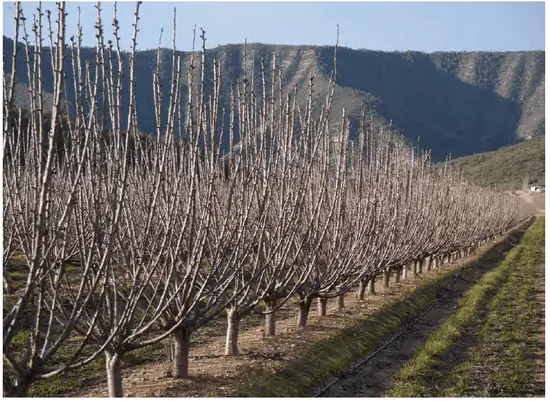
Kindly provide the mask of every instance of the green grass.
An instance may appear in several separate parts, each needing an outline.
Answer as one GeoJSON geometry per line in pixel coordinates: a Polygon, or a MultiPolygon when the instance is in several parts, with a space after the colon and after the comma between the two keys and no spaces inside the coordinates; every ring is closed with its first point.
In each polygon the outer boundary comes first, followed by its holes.
{"type": "Polygon", "coordinates": [[[537,385],[536,373],[537,365],[535,358],[539,341],[537,331],[539,324],[537,314],[544,314],[544,307],[536,298],[534,290],[543,288],[539,281],[544,274],[544,218],[539,218],[523,242],[523,253],[509,279],[490,303],[490,314],[478,333],[479,342],[468,352],[469,359],[454,369],[446,379],[439,396],[461,397],[465,396],[484,397],[495,397],[499,396],[522,397],[537,395],[544,395],[544,389],[537,385]]]}
{"type": "MultiPolygon", "coordinates": [[[[544,219],[539,219],[528,231],[520,244],[509,252],[502,264],[482,277],[479,282],[468,290],[459,304],[459,309],[433,333],[396,375],[394,388],[385,395],[393,397],[443,396],[451,394],[440,390],[442,381],[448,383],[456,382],[461,373],[457,373],[449,378],[445,378],[442,369],[445,364],[445,357],[447,353],[457,342],[468,326],[479,323],[488,297],[492,292],[498,289],[498,293],[493,300],[490,307],[498,307],[499,297],[509,296],[511,300],[517,300],[512,305],[517,316],[518,311],[525,312],[528,305],[516,298],[510,287],[517,286],[516,278],[520,276],[522,268],[530,264],[536,249],[540,249],[540,238],[544,228],[544,219]]],[[[491,321],[497,321],[503,317],[495,316],[491,321]]],[[[501,323],[503,327],[507,327],[504,318],[501,323]]],[[[514,319],[514,315],[507,315],[509,319],[514,319]]],[[[522,365],[517,372],[522,373],[522,365]]],[[[460,392],[458,386],[454,391],[460,392]]]]}
{"type": "Polygon", "coordinates": [[[13,271],[9,273],[9,274],[12,281],[13,289],[16,290],[23,288],[26,284],[27,278],[28,273],[24,271],[13,271]]]}

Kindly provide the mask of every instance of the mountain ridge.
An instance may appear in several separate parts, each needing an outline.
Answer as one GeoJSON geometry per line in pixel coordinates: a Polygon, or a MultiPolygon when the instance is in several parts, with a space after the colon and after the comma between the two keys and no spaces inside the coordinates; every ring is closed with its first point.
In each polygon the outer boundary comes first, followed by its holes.
{"type": "MultiPolygon", "coordinates": [[[[403,133],[407,139],[425,149],[431,149],[435,160],[442,160],[449,154],[456,157],[494,150],[544,133],[544,51],[492,52],[387,52],[339,47],[337,51],[337,81],[333,110],[333,119],[338,122],[344,107],[353,124],[357,124],[361,103],[370,115],[403,133]]],[[[334,46],[320,46],[266,45],[259,43],[247,43],[247,64],[257,66],[254,76],[257,86],[261,82],[260,63],[264,60],[268,72],[273,54],[284,69],[283,84],[285,90],[291,90],[295,84],[298,88],[298,104],[304,103],[310,71],[315,71],[316,93],[321,96],[325,95],[330,74],[333,68],[334,46]]],[[[152,103],[152,76],[156,63],[157,49],[138,51],[136,58],[137,99],[140,128],[148,132],[155,132],[155,126],[152,103]]],[[[214,58],[220,62],[224,76],[231,82],[236,82],[242,72],[244,57],[242,44],[225,44],[207,50],[207,64],[211,65],[214,58]]],[[[164,89],[168,91],[172,58],[170,49],[161,49],[161,78],[164,89]]],[[[4,36],[4,57],[13,53],[13,41],[4,36]]],[[[82,48],[83,58],[90,61],[95,58],[95,48],[82,48]]],[[[222,87],[222,104],[228,106],[229,84],[222,87]]],[[[185,64],[189,62],[191,52],[178,52],[185,64]]],[[[17,81],[25,84],[24,69],[19,69],[17,81]]],[[[24,62],[24,53],[20,53],[19,62],[24,62]]],[[[187,89],[186,78],[183,84],[184,94],[187,89]]],[[[50,49],[43,49],[46,59],[50,49]]],[[[47,81],[52,72],[44,74],[47,81]]],[[[9,73],[11,63],[5,65],[9,73]]],[[[124,53],[123,58],[127,59],[129,53],[124,53]]]]}

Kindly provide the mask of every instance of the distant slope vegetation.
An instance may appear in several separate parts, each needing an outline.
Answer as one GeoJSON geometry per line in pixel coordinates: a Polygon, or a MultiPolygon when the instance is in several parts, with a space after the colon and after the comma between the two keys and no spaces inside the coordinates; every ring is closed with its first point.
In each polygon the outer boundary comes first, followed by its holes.
{"type": "MultiPolygon", "coordinates": [[[[449,154],[455,157],[488,151],[516,143],[523,138],[544,134],[544,51],[490,53],[476,52],[440,52],[429,54],[417,52],[385,52],[339,48],[337,59],[338,76],[333,109],[336,125],[344,107],[351,118],[352,124],[357,124],[361,102],[376,120],[391,123],[392,128],[403,133],[408,140],[432,151],[434,160],[442,160],[449,154]]],[[[275,54],[278,65],[284,68],[283,84],[287,90],[298,85],[298,103],[305,102],[309,74],[315,72],[316,93],[325,95],[333,63],[334,49],[329,47],[248,44],[247,66],[256,65],[255,84],[259,87],[261,80],[260,66],[263,59],[268,72],[275,54]]],[[[152,74],[156,65],[156,50],[140,51],[136,56],[137,101],[140,129],[155,133],[155,123],[152,92],[152,74]]],[[[244,53],[242,44],[220,46],[207,51],[207,69],[215,57],[221,64],[226,82],[235,82],[243,71],[244,53]]],[[[170,50],[163,49],[161,56],[161,79],[166,100],[168,95],[172,58],[170,50]]],[[[13,40],[3,37],[4,57],[8,61],[13,51],[13,40]]],[[[82,52],[84,61],[95,61],[95,49],[85,48],[82,52]]],[[[45,89],[51,92],[53,88],[52,71],[45,71],[45,89]]],[[[227,107],[230,90],[229,84],[224,84],[221,92],[223,105],[227,107]]],[[[17,80],[23,83],[27,81],[25,68],[19,68],[17,80]]],[[[190,59],[190,52],[179,52],[187,66],[190,59]]],[[[25,62],[25,52],[20,51],[18,62],[22,67],[25,62]]],[[[49,67],[49,48],[44,53],[44,66],[49,67]]],[[[67,77],[71,79],[70,59],[66,63],[67,77]]],[[[69,100],[73,97],[71,84],[67,89],[69,100]]],[[[183,85],[184,95],[187,90],[186,80],[183,85]]],[[[6,68],[9,73],[12,65],[8,62],[6,68]]],[[[129,54],[122,55],[127,63],[129,54]]],[[[128,87],[128,76],[123,84],[128,87]]]]}
{"type": "Polygon", "coordinates": [[[489,187],[501,190],[514,190],[521,189],[528,185],[544,185],[545,181],[545,137],[541,136],[512,146],[502,148],[495,151],[463,157],[453,160],[451,164],[463,171],[465,175],[471,182],[481,186],[489,187]]]}

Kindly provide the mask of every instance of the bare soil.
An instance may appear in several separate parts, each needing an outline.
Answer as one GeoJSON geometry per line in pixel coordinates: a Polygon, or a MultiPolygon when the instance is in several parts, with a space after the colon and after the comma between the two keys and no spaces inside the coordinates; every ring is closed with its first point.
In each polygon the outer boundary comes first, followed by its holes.
{"type": "Polygon", "coordinates": [[[536,214],[538,216],[545,216],[545,193],[533,193],[525,191],[519,191],[519,190],[514,193],[525,201],[530,204],[534,205],[537,211],[536,214]]]}

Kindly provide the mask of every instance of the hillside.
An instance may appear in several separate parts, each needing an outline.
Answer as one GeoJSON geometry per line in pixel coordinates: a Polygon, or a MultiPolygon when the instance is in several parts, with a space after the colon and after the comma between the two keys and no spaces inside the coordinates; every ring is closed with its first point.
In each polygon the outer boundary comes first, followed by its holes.
{"type": "MultiPolygon", "coordinates": [[[[442,160],[450,153],[455,157],[488,151],[516,143],[523,138],[544,134],[544,51],[491,53],[475,52],[442,52],[429,54],[417,52],[385,52],[339,48],[337,63],[338,76],[333,113],[335,117],[340,116],[343,106],[356,124],[362,101],[373,117],[389,123],[411,141],[426,149],[432,149],[434,160],[442,160]]],[[[300,103],[305,100],[309,74],[315,70],[316,93],[323,95],[326,91],[328,80],[333,67],[333,48],[327,47],[249,44],[248,64],[257,66],[255,81],[258,86],[261,81],[259,67],[263,58],[268,69],[273,56],[284,69],[283,83],[286,90],[298,85],[300,103]]],[[[152,90],[152,73],[156,64],[156,50],[138,52],[136,59],[137,100],[140,129],[153,133],[155,128],[152,90]]],[[[210,66],[214,58],[220,61],[224,77],[233,83],[241,75],[243,63],[243,44],[221,46],[207,51],[206,63],[210,66]]],[[[168,92],[172,59],[171,51],[163,49],[161,59],[161,72],[163,88],[168,92]]],[[[13,40],[3,37],[5,58],[13,52],[13,40]]],[[[84,61],[95,60],[95,49],[87,48],[82,51],[84,61]]],[[[45,89],[52,91],[52,72],[45,71],[45,89]]],[[[227,106],[230,88],[227,84],[222,87],[222,102],[227,106]]],[[[26,82],[25,68],[18,71],[18,82],[26,82]]],[[[186,63],[190,60],[190,52],[178,52],[186,63]]],[[[45,50],[44,66],[49,66],[49,50],[45,50]]],[[[24,65],[24,52],[20,52],[19,65],[24,65]]],[[[71,79],[70,63],[67,59],[67,76],[71,79]]],[[[73,97],[71,85],[67,88],[69,98],[73,97]]],[[[187,87],[184,81],[183,89],[185,94],[187,87]]],[[[8,62],[6,66],[9,72],[11,66],[8,62]]]]}
{"type": "Polygon", "coordinates": [[[501,190],[514,190],[521,189],[531,185],[545,185],[545,137],[537,137],[512,146],[504,147],[495,151],[458,158],[452,161],[452,165],[462,170],[467,178],[476,184],[501,190]]]}

